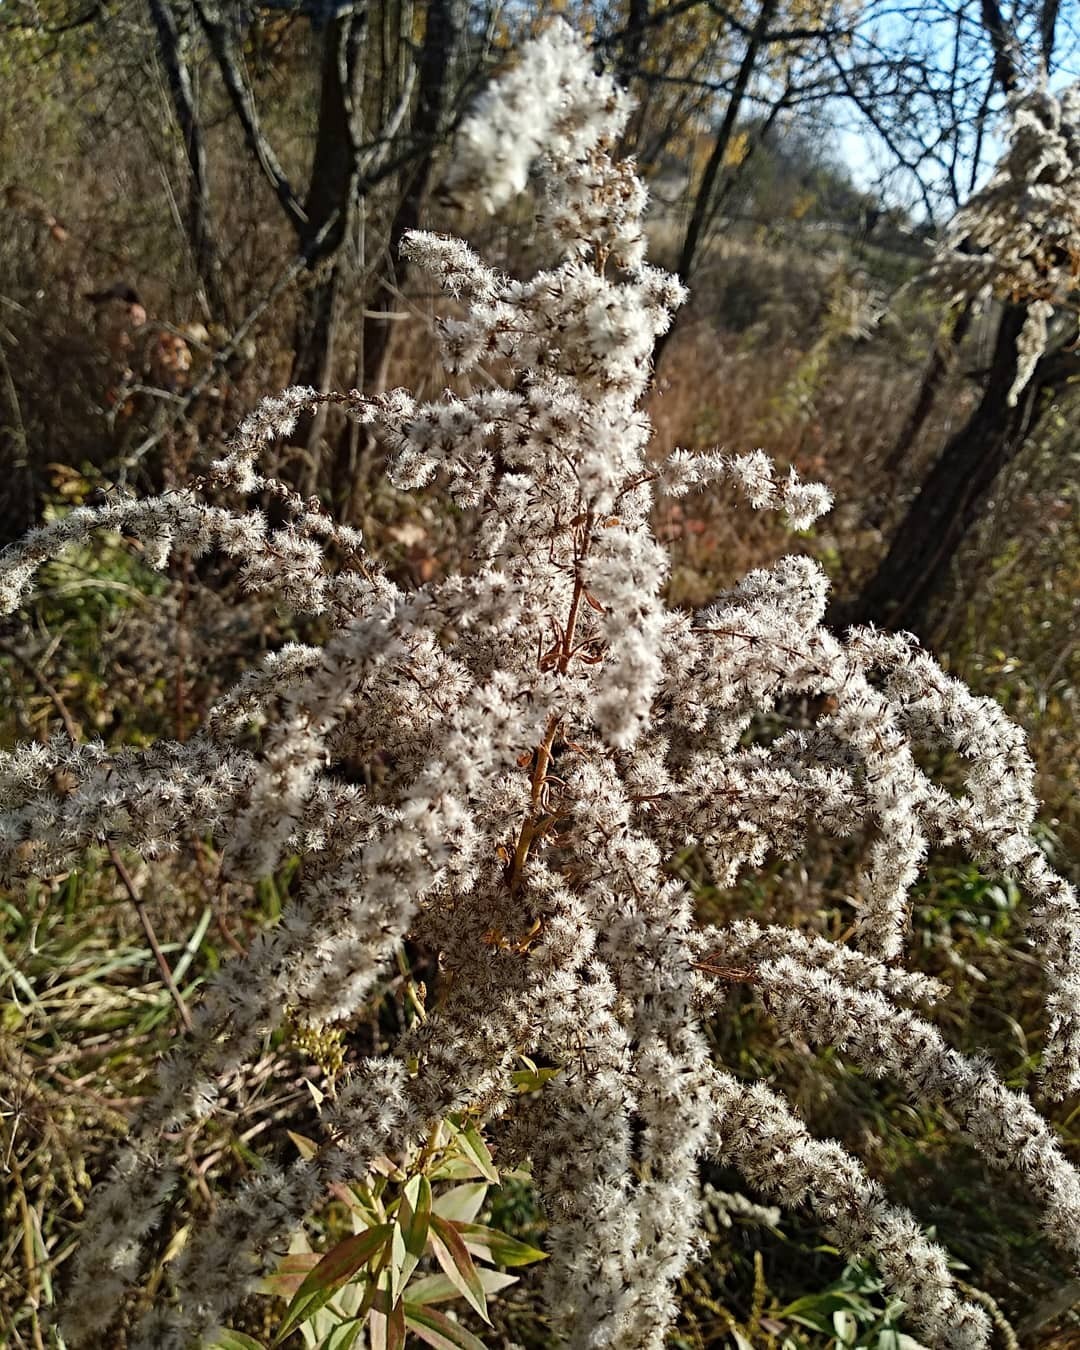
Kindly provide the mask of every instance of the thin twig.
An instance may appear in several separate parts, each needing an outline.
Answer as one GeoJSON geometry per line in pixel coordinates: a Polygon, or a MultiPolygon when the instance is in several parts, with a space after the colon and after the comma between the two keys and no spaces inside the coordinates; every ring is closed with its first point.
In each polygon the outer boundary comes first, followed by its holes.
{"type": "Polygon", "coordinates": [[[191,1033],[192,1024],[189,1012],[176,985],[167,961],[160,947],[150,917],[128,870],[112,841],[106,840],[106,847],[111,861],[135,909],[165,985],[173,1001],[185,1030],[191,1033]]]}
{"type": "Polygon", "coordinates": [[[82,738],[79,728],[59,692],[29,657],[22,652],[11,642],[1,641],[0,649],[21,665],[41,691],[49,698],[61,719],[68,735],[74,745],[82,738]]]}
{"type": "MultiPolygon", "coordinates": [[[[105,840],[106,847],[113,865],[135,908],[164,983],[175,1005],[185,1030],[191,1032],[192,1024],[189,1012],[176,985],[167,961],[158,942],[152,922],[131,875],[111,840],[105,840]]],[[[73,745],[80,741],[80,731],[61,695],[31,660],[10,643],[0,641],[0,649],[6,652],[26,670],[38,686],[51,700],[73,745]]]]}

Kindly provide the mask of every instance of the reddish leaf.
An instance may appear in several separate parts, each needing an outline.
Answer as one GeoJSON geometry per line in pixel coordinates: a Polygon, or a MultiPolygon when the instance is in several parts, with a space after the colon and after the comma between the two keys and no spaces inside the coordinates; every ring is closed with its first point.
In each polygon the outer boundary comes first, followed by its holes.
{"type": "Polygon", "coordinates": [[[476,1267],[455,1225],[434,1214],[431,1218],[429,1238],[435,1256],[446,1275],[478,1314],[490,1323],[486,1306],[486,1295],[476,1267]]]}
{"type": "Polygon", "coordinates": [[[437,1350],[485,1350],[483,1343],[465,1328],[438,1310],[409,1302],[404,1305],[406,1326],[420,1339],[437,1350]]]}

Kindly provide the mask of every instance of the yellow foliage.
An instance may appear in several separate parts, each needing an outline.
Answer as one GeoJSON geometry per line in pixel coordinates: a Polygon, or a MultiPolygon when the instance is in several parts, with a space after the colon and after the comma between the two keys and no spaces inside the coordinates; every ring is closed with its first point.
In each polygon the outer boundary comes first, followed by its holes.
{"type": "Polygon", "coordinates": [[[737,167],[746,159],[749,148],[749,136],[747,132],[743,131],[733,135],[725,152],[723,162],[726,167],[737,167]]]}
{"type": "Polygon", "coordinates": [[[813,206],[816,200],[816,194],[808,191],[798,194],[793,200],[789,209],[790,219],[795,220],[801,220],[813,206]]]}

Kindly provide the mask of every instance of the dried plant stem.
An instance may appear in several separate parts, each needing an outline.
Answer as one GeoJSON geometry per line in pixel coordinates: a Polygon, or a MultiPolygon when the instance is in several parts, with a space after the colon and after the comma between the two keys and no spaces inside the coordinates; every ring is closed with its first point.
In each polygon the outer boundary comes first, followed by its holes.
{"type": "Polygon", "coordinates": [[[22,652],[12,642],[0,642],[0,650],[7,654],[23,668],[42,692],[49,698],[60,717],[66,731],[73,744],[81,738],[80,730],[59,692],[32,660],[22,652]]]}
{"type": "Polygon", "coordinates": [[[157,939],[151,919],[132,877],[112,841],[106,840],[106,847],[115,870],[135,909],[164,983],[175,1006],[184,1028],[189,1033],[193,1030],[190,1015],[172,975],[170,967],[157,939]]]}
{"type": "Polygon", "coordinates": [[[561,720],[557,713],[553,713],[549,719],[544,737],[535,754],[535,762],[532,778],[530,809],[520,829],[512,860],[509,877],[509,884],[512,893],[516,894],[520,888],[524,872],[524,868],[532,842],[542,828],[540,812],[544,786],[555,740],[561,720]]]}
{"type": "MultiPolygon", "coordinates": [[[[190,1014],[176,985],[167,961],[161,949],[150,917],[127,868],[111,840],[106,840],[106,847],[113,865],[134,906],[165,985],[177,1009],[181,1021],[187,1033],[193,1029],[190,1014]]],[[[62,721],[69,738],[75,745],[81,738],[80,730],[59,692],[31,660],[10,643],[3,642],[0,647],[23,667],[41,690],[50,699],[62,721]]]]}

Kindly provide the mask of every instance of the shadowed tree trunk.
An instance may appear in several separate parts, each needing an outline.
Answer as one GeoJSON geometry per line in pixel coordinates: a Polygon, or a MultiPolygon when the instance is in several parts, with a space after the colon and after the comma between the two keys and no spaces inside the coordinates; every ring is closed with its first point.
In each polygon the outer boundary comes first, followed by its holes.
{"type": "MultiPolygon", "coordinates": [[[[342,249],[358,201],[359,163],[355,105],[363,66],[363,47],[367,29],[366,6],[354,5],[330,20],[322,43],[319,111],[314,155],[299,233],[300,248],[313,274],[305,306],[298,321],[291,383],[327,391],[332,383],[338,325],[341,311],[340,294],[344,271],[342,249]]],[[[313,494],[320,478],[320,447],[327,411],[323,405],[299,432],[306,440],[309,458],[304,491],[313,494]]]]}
{"type": "Polygon", "coordinates": [[[385,317],[396,309],[407,265],[399,253],[403,236],[420,226],[422,209],[429,190],[434,154],[441,137],[447,105],[447,79],[457,43],[454,0],[429,0],[423,43],[418,64],[417,108],[413,121],[413,138],[418,151],[416,160],[406,169],[403,188],[389,229],[387,263],[369,307],[363,330],[362,392],[372,393],[383,391],[396,328],[394,319],[385,317]]]}
{"type": "Polygon", "coordinates": [[[184,54],[179,27],[167,0],[149,0],[149,9],[177,123],[182,136],[188,168],[188,203],[186,225],[194,266],[202,292],[203,306],[206,316],[227,317],[227,309],[219,272],[218,251],[211,224],[210,201],[205,144],[190,73],[184,54]]]}
{"type": "MultiPolygon", "coordinates": [[[[430,0],[421,8],[354,1],[334,10],[325,25],[320,66],[318,121],[306,196],[296,192],[263,130],[234,27],[217,0],[191,0],[249,151],[274,192],[295,236],[306,267],[305,290],[295,330],[292,382],[327,390],[333,381],[343,283],[350,272],[345,248],[359,204],[381,184],[398,178],[402,189],[390,221],[386,248],[390,261],[367,305],[363,339],[363,367],[356,377],[366,391],[384,384],[393,338],[393,318],[402,277],[398,251],[402,235],[419,225],[434,152],[446,125],[454,56],[467,7],[463,0],[430,0]],[[372,88],[363,102],[383,105],[363,128],[360,103],[365,70],[378,70],[379,89],[372,88]],[[424,14],[424,33],[418,51],[410,33],[417,14],[424,14]]],[[[298,429],[297,439],[307,442],[306,492],[318,487],[326,409],[321,409],[298,429]]],[[[338,487],[345,481],[341,447],[335,452],[334,479],[338,487]]],[[[346,469],[355,470],[355,447],[344,459],[346,469]]]]}
{"type": "Polygon", "coordinates": [[[942,592],[958,549],[974,523],[982,516],[1002,472],[1024,446],[1053,395],[1079,366],[1071,352],[1059,350],[1045,355],[1013,408],[1006,401],[1017,371],[1016,343],[1026,315],[1025,306],[1009,305],[1002,314],[984,394],[967,422],[952,436],[912,500],[882,562],[854,601],[835,605],[831,620],[838,624],[871,622],[892,629],[924,630],[930,603],[942,592]]]}
{"type": "MultiPolygon", "coordinates": [[[[1035,428],[1054,391],[1075,372],[1076,363],[1071,353],[1060,349],[1044,354],[1013,408],[1007,401],[1018,370],[1017,342],[1027,316],[1026,304],[1007,304],[1002,311],[984,392],[969,420],[951,437],[923,481],[894,534],[885,557],[854,600],[833,606],[834,623],[871,622],[890,628],[925,629],[930,604],[942,593],[958,550],[971,527],[984,512],[1003,469],[1013,460],[1035,428]]],[[[1006,95],[1020,87],[1013,38],[997,0],[980,0],[980,18],[994,57],[991,90],[996,83],[1006,95]]],[[[897,464],[928,415],[945,375],[944,361],[932,361],[917,401],[889,460],[897,464]]],[[[1040,15],[1040,41],[1043,60],[1049,67],[1058,13],[1057,0],[1045,0],[1040,15]]],[[[960,339],[972,317],[970,304],[957,318],[960,339]]],[[[952,345],[959,345],[955,329],[952,345]]]]}
{"type": "MultiPolygon", "coordinates": [[[[766,46],[769,26],[779,6],[779,0],[761,0],[727,104],[722,122],[716,136],[689,219],[677,267],[677,275],[684,283],[688,281],[697,257],[702,238],[716,208],[715,189],[737,126],[739,116],[748,87],[762,50],[766,46]]],[[[672,331],[671,327],[660,335],[654,347],[653,360],[657,367],[672,331]]]]}
{"type": "Polygon", "coordinates": [[[939,334],[921,380],[918,394],[889,452],[879,466],[884,473],[895,474],[907,459],[934,406],[937,396],[955,364],[958,351],[971,326],[975,313],[974,302],[967,301],[951,316],[946,330],[939,334]]]}
{"type": "MultiPolygon", "coordinates": [[[[361,392],[374,395],[385,390],[398,322],[396,313],[409,264],[400,254],[403,236],[421,225],[423,208],[429,192],[435,152],[441,141],[448,108],[449,77],[460,36],[461,22],[458,0],[429,0],[423,41],[417,65],[417,103],[411,135],[417,155],[406,168],[397,207],[390,223],[384,262],[375,291],[369,300],[363,323],[359,381],[361,392]]],[[[338,441],[333,485],[343,499],[346,520],[354,517],[357,507],[356,496],[368,476],[373,443],[355,424],[349,424],[338,441]]]]}

